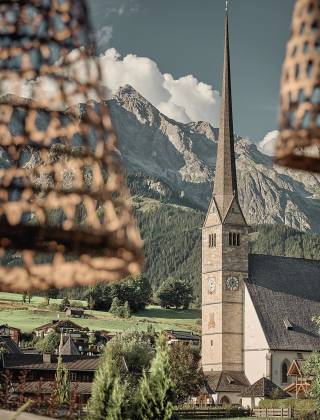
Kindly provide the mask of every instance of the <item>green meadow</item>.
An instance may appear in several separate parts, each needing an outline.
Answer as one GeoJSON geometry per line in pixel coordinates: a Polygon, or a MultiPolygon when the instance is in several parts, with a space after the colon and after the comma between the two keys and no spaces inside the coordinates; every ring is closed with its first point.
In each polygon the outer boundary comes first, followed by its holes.
{"type": "MultiPolygon", "coordinates": [[[[146,330],[151,324],[156,331],[161,331],[167,329],[190,330],[196,332],[199,330],[199,320],[201,316],[200,310],[196,309],[182,310],[168,310],[155,306],[149,306],[145,310],[132,315],[130,319],[124,319],[118,318],[108,312],[85,310],[86,318],[82,319],[76,318],[71,318],[75,323],[93,330],[99,330],[103,329],[112,332],[119,332],[131,330],[146,330]]],[[[0,325],[5,323],[18,328],[27,333],[32,331],[33,329],[54,319],[67,319],[64,313],[58,311],[58,305],[62,299],[50,299],[50,307],[44,306],[44,297],[33,297],[30,304],[22,302],[22,296],[18,294],[8,293],[0,293],[0,325]]],[[[84,307],[86,302],[81,302],[84,307]]]]}

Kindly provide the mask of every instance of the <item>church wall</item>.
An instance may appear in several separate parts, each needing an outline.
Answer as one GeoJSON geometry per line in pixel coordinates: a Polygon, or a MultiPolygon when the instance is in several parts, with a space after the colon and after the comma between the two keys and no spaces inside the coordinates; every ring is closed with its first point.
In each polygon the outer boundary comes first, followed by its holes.
{"type": "MultiPolygon", "coordinates": [[[[284,361],[288,361],[290,365],[291,363],[294,359],[297,359],[297,351],[272,351],[272,381],[276,384],[282,387],[284,387],[289,384],[292,383],[293,378],[288,377],[288,381],[286,384],[282,383],[281,378],[281,373],[282,365],[284,361]]],[[[305,360],[310,356],[310,352],[300,352],[305,360]]]]}
{"type": "Polygon", "coordinates": [[[251,298],[246,286],[245,288],[245,297],[244,342],[245,372],[250,383],[252,384],[263,377],[270,377],[268,358],[269,352],[269,347],[265,336],[251,298]]]}
{"type": "Polygon", "coordinates": [[[239,393],[225,392],[219,392],[219,393],[214,395],[213,397],[215,404],[221,404],[221,399],[222,401],[223,397],[227,397],[229,400],[231,404],[241,404],[241,400],[242,400],[241,396],[239,393]]]}

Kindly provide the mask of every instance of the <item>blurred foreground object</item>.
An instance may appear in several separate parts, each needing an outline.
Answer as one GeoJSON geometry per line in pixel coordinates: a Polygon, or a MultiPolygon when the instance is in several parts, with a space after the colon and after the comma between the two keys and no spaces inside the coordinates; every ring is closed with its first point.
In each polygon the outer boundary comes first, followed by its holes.
{"type": "Polygon", "coordinates": [[[95,47],[92,37],[85,0],[39,0],[17,1],[1,1],[0,8],[0,253],[0,289],[12,291],[69,287],[75,285],[87,285],[105,281],[117,281],[125,276],[139,273],[142,263],[142,243],[132,216],[124,175],[116,145],[116,139],[105,102],[100,91],[100,69],[95,55],[95,47]]]}
{"type": "Polygon", "coordinates": [[[280,134],[276,150],[275,163],[293,168],[306,170],[314,172],[320,172],[320,4],[318,0],[297,0],[294,9],[291,38],[288,43],[281,84],[281,99],[280,134]]]}

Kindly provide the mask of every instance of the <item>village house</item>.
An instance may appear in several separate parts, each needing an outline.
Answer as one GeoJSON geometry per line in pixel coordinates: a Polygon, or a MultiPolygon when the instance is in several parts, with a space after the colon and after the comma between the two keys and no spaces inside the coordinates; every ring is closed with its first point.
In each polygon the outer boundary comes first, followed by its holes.
{"type": "Polygon", "coordinates": [[[202,365],[213,400],[218,404],[224,403],[241,404],[243,394],[249,386],[264,377],[280,387],[287,389],[293,379],[288,374],[290,364],[301,355],[305,360],[312,351],[320,349],[320,337],[317,325],[313,322],[313,318],[320,314],[320,262],[303,259],[249,254],[249,229],[242,211],[238,194],[232,107],[230,54],[229,41],[228,12],[226,12],[224,66],[220,125],[213,194],[202,231],[202,365]]]}
{"type": "Polygon", "coordinates": [[[14,342],[15,342],[18,346],[21,340],[21,330],[18,328],[12,327],[6,324],[2,324],[1,326],[0,324],[0,335],[3,336],[10,336],[14,342]]]}
{"type": "Polygon", "coordinates": [[[65,312],[66,316],[70,317],[79,318],[85,318],[85,312],[83,308],[70,307],[66,307],[68,308],[65,308],[65,312]]]}
{"type": "Polygon", "coordinates": [[[181,331],[173,330],[165,330],[164,333],[166,339],[169,345],[173,345],[177,343],[183,343],[184,345],[188,345],[196,347],[200,347],[201,340],[201,336],[192,332],[181,331]]]}

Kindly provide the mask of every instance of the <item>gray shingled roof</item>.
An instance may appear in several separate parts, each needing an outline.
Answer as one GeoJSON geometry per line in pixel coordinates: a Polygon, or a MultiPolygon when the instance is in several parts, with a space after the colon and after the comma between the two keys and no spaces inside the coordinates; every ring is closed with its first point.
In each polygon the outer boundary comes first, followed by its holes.
{"type": "MultiPolygon", "coordinates": [[[[51,363],[47,363],[43,362],[43,358],[42,354],[8,354],[4,353],[3,356],[3,365],[4,369],[27,370],[57,370],[58,355],[51,355],[51,363]]],[[[100,362],[100,358],[92,356],[86,356],[62,355],[62,361],[66,368],[70,371],[95,371],[98,367],[100,362]]]]}
{"type": "Polygon", "coordinates": [[[291,396],[281,388],[275,384],[269,379],[264,377],[260,379],[250,386],[242,393],[242,397],[252,397],[271,398],[276,395],[278,399],[279,398],[288,398],[291,396]]]}
{"type": "Polygon", "coordinates": [[[206,386],[207,390],[211,393],[222,392],[237,392],[242,393],[250,384],[248,380],[243,372],[223,372],[205,372],[206,386]]]}
{"type": "Polygon", "coordinates": [[[3,347],[3,348],[6,353],[13,354],[20,354],[22,353],[20,349],[16,343],[14,342],[10,336],[0,336],[0,346],[3,347]]]}
{"type": "Polygon", "coordinates": [[[74,342],[71,337],[68,337],[67,341],[66,342],[62,347],[60,351],[60,354],[63,355],[80,355],[80,353],[74,342]]]}
{"type": "Polygon", "coordinates": [[[311,351],[320,349],[320,340],[319,329],[312,320],[313,316],[320,315],[320,261],[316,261],[294,258],[254,255],[249,255],[249,277],[246,284],[270,348],[276,350],[311,351]]]}

